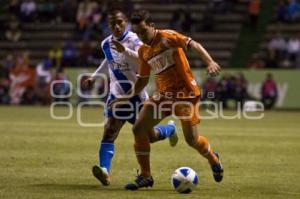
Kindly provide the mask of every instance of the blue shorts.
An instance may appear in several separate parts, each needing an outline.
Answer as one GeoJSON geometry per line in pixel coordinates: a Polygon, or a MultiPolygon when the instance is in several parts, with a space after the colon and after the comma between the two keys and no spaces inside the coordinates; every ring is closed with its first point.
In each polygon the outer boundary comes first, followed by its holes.
{"type": "Polygon", "coordinates": [[[109,118],[113,118],[118,119],[125,122],[126,121],[127,121],[132,124],[134,124],[136,120],[138,112],[139,112],[142,107],[143,104],[141,99],[139,96],[135,96],[129,99],[131,100],[124,102],[128,104],[121,105],[117,107],[117,110],[113,110],[113,108],[109,107],[108,108],[108,104],[116,98],[114,95],[110,94],[106,103],[105,116],[109,118]]]}

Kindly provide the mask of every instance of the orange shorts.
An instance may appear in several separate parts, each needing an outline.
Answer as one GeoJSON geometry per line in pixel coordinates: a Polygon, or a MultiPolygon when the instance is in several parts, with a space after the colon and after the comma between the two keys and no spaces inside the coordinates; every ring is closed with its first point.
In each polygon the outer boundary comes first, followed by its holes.
{"type": "Polygon", "coordinates": [[[153,97],[146,102],[145,102],[144,106],[153,106],[155,111],[154,116],[156,118],[162,119],[163,118],[172,114],[176,117],[181,120],[182,124],[194,126],[193,125],[200,123],[200,116],[199,112],[200,102],[200,96],[198,96],[194,98],[185,99],[181,99],[167,98],[161,96],[158,98],[153,97]]]}

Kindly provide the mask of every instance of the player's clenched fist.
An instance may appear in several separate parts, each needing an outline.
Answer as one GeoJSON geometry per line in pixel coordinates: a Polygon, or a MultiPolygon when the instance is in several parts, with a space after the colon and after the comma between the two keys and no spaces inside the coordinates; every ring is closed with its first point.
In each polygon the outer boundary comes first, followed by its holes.
{"type": "Polygon", "coordinates": [[[93,77],[90,77],[86,78],[83,82],[83,87],[88,89],[92,89],[95,82],[95,79],[93,77]]]}
{"type": "Polygon", "coordinates": [[[221,69],[221,67],[215,62],[213,61],[209,63],[207,67],[207,71],[210,75],[215,76],[217,76],[219,73],[221,69]]]}
{"type": "Polygon", "coordinates": [[[119,53],[123,53],[125,50],[125,48],[122,43],[121,43],[116,40],[113,40],[111,41],[113,45],[112,48],[119,52],[119,53]]]}

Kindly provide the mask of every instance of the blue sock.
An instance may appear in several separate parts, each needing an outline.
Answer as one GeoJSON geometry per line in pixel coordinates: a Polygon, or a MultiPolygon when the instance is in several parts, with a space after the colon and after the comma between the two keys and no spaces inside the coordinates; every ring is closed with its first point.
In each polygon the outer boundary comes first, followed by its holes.
{"type": "Polygon", "coordinates": [[[100,149],[99,152],[99,157],[100,167],[102,167],[106,168],[109,173],[111,166],[111,161],[113,157],[114,153],[114,143],[113,143],[103,140],[101,143],[100,149]]]}
{"type": "Polygon", "coordinates": [[[154,128],[159,132],[160,136],[160,140],[162,140],[171,136],[171,134],[172,136],[175,130],[175,127],[172,125],[156,125],[154,128]]]}

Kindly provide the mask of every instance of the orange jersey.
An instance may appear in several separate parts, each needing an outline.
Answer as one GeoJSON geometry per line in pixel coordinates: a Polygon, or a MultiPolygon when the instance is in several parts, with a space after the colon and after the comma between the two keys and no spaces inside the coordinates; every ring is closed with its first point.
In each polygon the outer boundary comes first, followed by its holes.
{"type": "Polygon", "coordinates": [[[156,77],[156,82],[159,93],[181,99],[188,98],[193,98],[200,95],[200,90],[194,78],[185,54],[183,49],[186,49],[188,45],[192,38],[190,38],[171,30],[156,30],[156,32],[152,42],[150,46],[145,44],[142,45],[139,50],[139,58],[140,62],[138,76],[144,77],[149,76],[151,69],[154,70],[156,77]]]}

